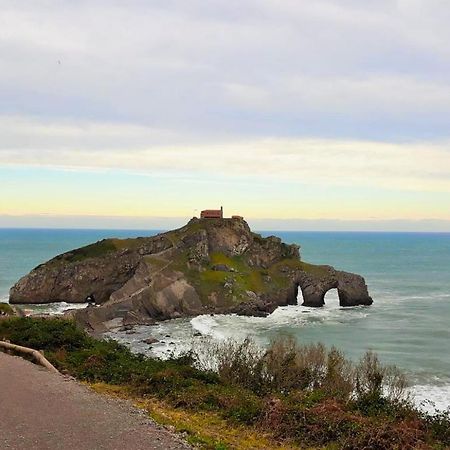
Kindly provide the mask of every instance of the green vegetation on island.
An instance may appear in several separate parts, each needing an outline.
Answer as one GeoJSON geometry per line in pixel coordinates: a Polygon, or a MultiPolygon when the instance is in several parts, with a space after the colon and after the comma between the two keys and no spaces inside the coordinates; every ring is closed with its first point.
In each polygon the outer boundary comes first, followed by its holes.
{"type": "Polygon", "coordinates": [[[0,321],[0,339],[41,350],[58,369],[92,385],[95,390],[131,399],[159,422],[172,425],[187,436],[188,441],[203,449],[268,449],[272,448],[357,449],[446,449],[450,444],[450,418],[448,413],[432,416],[416,409],[408,398],[405,377],[397,368],[382,366],[375,354],[369,352],[357,363],[349,362],[339,350],[326,348],[322,345],[301,345],[288,338],[279,338],[263,351],[250,340],[239,343],[210,344],[197,353],[192,352],[165,361],[134,354],[126,347],[114,341],[94,339],[76,326],[74,322],[62,319],[11,318],[0,321]]]}

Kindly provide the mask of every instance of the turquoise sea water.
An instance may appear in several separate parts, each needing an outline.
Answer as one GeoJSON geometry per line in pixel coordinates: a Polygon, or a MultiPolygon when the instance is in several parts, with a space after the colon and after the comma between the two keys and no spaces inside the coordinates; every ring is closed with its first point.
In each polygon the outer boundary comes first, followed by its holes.
{"type": "MultiPolygon", "coordinates": [[[[441,408],[448,407],[450,398],[450,233],[437,234],[419,233],[386,233],[272,232],[287,242],[300,244],[302,257],[307,262],[329,264],[343,270],[357,272],[365,277],[374,301],[372,307],[339,308],[336,292],[327,294],[324,308],[316,309],[293,306],[280,308],[268,318],[259,318],[215,315],[172,321],[153,327],[140,327],[135,335],[118,334],[114,336],[140,351],[148,351],[141,341],[148,334],[160,337],[171,336],[152,350],[162,355],[169,349],[182,349],[195,344],[198,332],[216,339],[231,337],[241,338],[249,334],[264,345],[276,334],[291,334],[303,342],[321,342],[341,348],[352,358],[357,359],[367,348],[377,351],[384,362],[397,364],[408,372],[415,386],[418,399],[430,398],[441,408]]],[[[0,299],[6,300],[9,288],[16,280],[38,264],[60,253],[106,237],[129,237],[154,234],[148,231],[109,230],[19,230],[0,229],[0,299]]]]}

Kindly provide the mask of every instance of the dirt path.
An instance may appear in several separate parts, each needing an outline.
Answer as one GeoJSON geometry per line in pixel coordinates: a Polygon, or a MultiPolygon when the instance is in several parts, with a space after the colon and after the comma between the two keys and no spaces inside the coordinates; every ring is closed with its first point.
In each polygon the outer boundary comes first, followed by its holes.
{"type": "Polygon", "coordinates": [[[158,450],[185,449],[191,448],[176,436],[163,429],[147,418],[145,414],[131,406],[128,402],[99,395],[82,385],[61,375],[51,373],[18,357],[13,357],[0,352],[0,449],[29,450],[53,450],[57,449],[72,450],[127,450],[154,449],[158,450]]]}

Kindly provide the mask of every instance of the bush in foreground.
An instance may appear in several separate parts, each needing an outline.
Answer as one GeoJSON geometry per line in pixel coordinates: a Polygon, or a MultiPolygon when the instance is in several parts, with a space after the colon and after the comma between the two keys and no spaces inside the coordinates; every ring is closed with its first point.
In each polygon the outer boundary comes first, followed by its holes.
{"type": "Polygon", "coordinates": [[[14,311],[12,307],[9,304],[0,302],[0,316],[4,315],[11,316],[9,315],[14,315],[14,311]]]}
{"type": "Polygon", "coordinates": [[[356,364],[351,363],[336,349],[327,350],[323,345],[300,345],[291,339],[277,339],[265,351],[248,339],[241,343],[229,342],[218,345],[211,344],[200,356],[191,353],[180,358],[165,361],[134,354],[124,346],[112,340],[96,340],[77,328],[73,322],[59,319],[14,318],[0,321],[0,339],[7,339],[14,343],[44,350],[48,359],[61,370],[83,380],[125,386],[132,395],[157,398],[180,410],[218,414],[230,423],[272,433],[273,439],[303,446],[355,449],[387,449],[428,448],[443,449],[450,445],[450,421],[448,413],[433,417],[416,411],[407,398],[405,378],[397,368],[382,366],[375,354],[369,352],[356,364]]]}
{"type": "Polygon", "coordinates": [[[342,352],[333,347],[329,350],[322,344],[301,345],[292,338],[283,336],[272,341],[265,351],[248,338],[241,342],[236,342],[231,340],[221,343],[208,343],[206,348],[199,351],[194,359],[201,370],[212,370],[218,373],[220,379],[223,383],[244,387],[260,395],[275,392],[286,395],[294,391],[313,392],[321,392],[322,396],[335,398],[345,402],[353,401],[354,405],[372,400],[383,399],[390,403],[407,404],[410,400],[407,393],[407,380],[403,373],[394,366],[385,366],[381,364],[376,354],[368,351],[356,365],[348,360],[342,352]]]}

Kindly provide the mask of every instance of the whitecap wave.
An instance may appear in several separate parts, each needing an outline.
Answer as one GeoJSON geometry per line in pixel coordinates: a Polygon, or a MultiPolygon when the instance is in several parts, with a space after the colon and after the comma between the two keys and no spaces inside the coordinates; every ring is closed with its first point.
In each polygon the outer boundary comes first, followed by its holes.
{"type": "Polygon", "coordinates": [[[422,385],[415,385],[410,388],[410,391],[414,399],[415,404],[421,409],[432,414],[448,410],[450,407],[450,384],[440,385],[420,384],[422,385]]]}
{"type": "Polygon", "coordinates": [[[40,304],[36,304],[16,305],[24,311],[26,315],[48,314],[49,315],[63,315],[66,311],[76,309],[83,309],[87,307],[89,303],[74,303],[58,302],[56,303],[40,304]]]}
{"type": "Polygon", "coordinates": [[[278,307],[274,312],[266,317],[240,316],[233,314],[224,315],[220,314],[213,315],[204,315],[198,316],[191,320],[191,324],[194,329],[202,334],[218,340],[223,340],[229,338],[241,338],[249,335],[256,336],[265,334],[268,331],[274,331],[290,327],[295,327],[316,326],[323,323],[346,324],[358,320],[364,319],[369,313],[366,307],[343,308],[338,305],[334,306],[319,308],[306,307],[297,305],[278,307]]]}
{"type": "MultiPolygon", "coordinates": [[[[89,303],[77,303],[55,302],[56,303],[38,304],[17,304],[18,307],[27,315],[45,314],[52,315],[62,315],[67,311],[73,309],[82,309],[87,307],[89,303]]],[[[9,303],[9,297],[0,297],[0,303],[9,303]]]]}
{"type": "Polygon", "coordinates": [[[219,340],[223,340],[227,338],[226,333],[220,331],[221,325],[215,320],[214,316],[208,315],[201,315],[203,316],[198,316],[192,319],[190,322],[194,330],[205,336],[209,336],[215,339],[219,340]]]}
{"type": "MultiPolygon", "coordinates": [[[[62,315],[67,311],[73,309],[82,309],[87,307],[89,303],[77,303],[55,302],[56,303],[38,304],[17,304],[18,307],[27,315],[45,314],[52,315],[62,315]]],[[[9,303],[9,296],[0,296],[0,303],[9,303]]]]}

